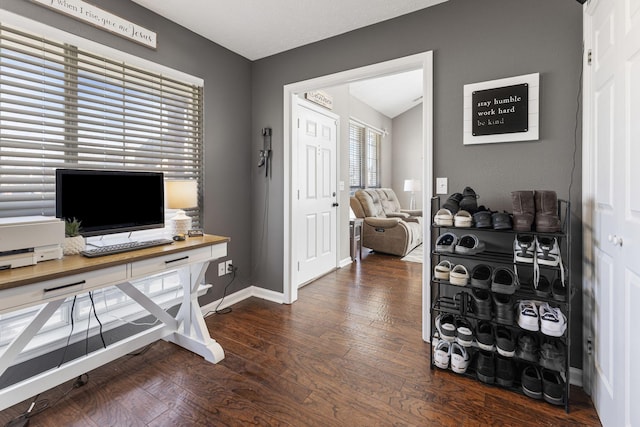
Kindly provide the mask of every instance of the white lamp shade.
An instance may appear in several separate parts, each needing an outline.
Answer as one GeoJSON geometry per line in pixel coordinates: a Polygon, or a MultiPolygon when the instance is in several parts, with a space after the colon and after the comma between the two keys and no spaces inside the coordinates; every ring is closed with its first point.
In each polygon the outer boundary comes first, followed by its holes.
{"type": "Polygon", "coordinates": [[[172,209],[184,209],[196,207],[198,203],[197,192],[197,181],[191,180],[176,180],[172,181],[166,181],[167,208],[172,209]]]}
{"type": "Polygon", "coordinates": [[[421,189],[420,181],[416,179],[407,179],[405,180],[404,181],[404,191],[411,192],[418,191],[422,190],[421,189]]]}

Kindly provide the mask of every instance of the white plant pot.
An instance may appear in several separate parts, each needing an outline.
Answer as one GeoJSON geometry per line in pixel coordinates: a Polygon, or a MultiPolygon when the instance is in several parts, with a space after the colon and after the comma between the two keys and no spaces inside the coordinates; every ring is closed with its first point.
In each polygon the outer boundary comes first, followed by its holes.
{"type": "Polygon", "coordinates": [[[72,237],[65,237],[63,244],[63,255],[74,255],[78,254],[85,249],[85,240],[83,236],[76,236],[72,237]]]}

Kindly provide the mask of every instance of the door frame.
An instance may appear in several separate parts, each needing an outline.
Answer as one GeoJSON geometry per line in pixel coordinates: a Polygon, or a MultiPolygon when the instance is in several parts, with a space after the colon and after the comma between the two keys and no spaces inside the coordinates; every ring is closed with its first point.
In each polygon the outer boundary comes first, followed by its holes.
{"type": "MultiPolygon", "coordinates": [[[[284,120],[283,153],[284,176],[283,183],[284,221],[283,225],[284,235],[283,280],[284,302],[290,304],[298,299],[298,290],[294,280],[295,274],[294,270],[292,205],[293,207],[292,171],[293,97],[304,92],[397,73],[419,69],[423,69],[423,173],[423,212],[430,212],[430,202],[433,192],[433,50],[370,65],[285,85],[283,89],[284,120]]],[[[422,274],[423,340],[428,341],[430,334],[430,291],[427,285],[431,268],[430,257],[424,256],[422,274]]],[[[430,238],[429,227],[423,227],[423,245],[430,247],[430,238]]],[[[341,221],[338,220],[338,235],[340,232],[341,221]]],[[[338,239],[338,255],[341,250],[338,239]]]]}
{"type": "MultiPolygon", "coordinates": [[[[305,108],[315,113],[320,114],[336,122],[335,126],[336,144],[335,148],[336,164],[335,172],[336,192],[335,200],[339,200],[339,193],[338,184],[340,173],[340,169],[338,160],[339,156],[340,138],[340,117],[335,113],[303,99],[295,95],[292,95],[292,129],[291,157],[292,161],[290,164],[291,187],[296,189],[298,166],[295,161],[298,157],[298,132],[295,125],[299,110],[305,108]]],[[[333,271],[339,264],[339,255],[340,250],[338,237],[341,224],[339,210],[336,208],[335,219],[335,235],[330,237],[335,241],[335,258],[333,268],[323,274],[333,271]]],[[[293,250],[291,251],[292,257],[291,262],[293,267],[292,286],[298,288],[303,286],[309,282],[298,283],[297,270],[295,267],[295,255],[293,250]]],[[[292,196],[291,203],[292,208],[291,227],[292,231],[296,229],[296,216],[294,214],[297,207],[297,198],[292,196]]],[[[296,247],[296,242],[292,240],[292,249],[296,247]]]]}
{"type": "Polygon", "coordinates": [[[599,0],[591,0],[583,7],[583,34],[584,48],[582,64],[583,68],[582,101],[582,223],[583,259],[582,302],[583,357],[582,384],[586,393],[591,395],[594,378],[595,364],[592,349],[594,329],[593,323],[594,271],[593,233],[594,207],[593,202],[595,194],[594,181],[594,142],[591,126],[585,126],[585,123],[592,123],[591,104],[593,100],[592,92],[593,86],[591,71],[593,66],[588,63],[588,53],[593,51],[592,40],[592,15],[599,0]]]}

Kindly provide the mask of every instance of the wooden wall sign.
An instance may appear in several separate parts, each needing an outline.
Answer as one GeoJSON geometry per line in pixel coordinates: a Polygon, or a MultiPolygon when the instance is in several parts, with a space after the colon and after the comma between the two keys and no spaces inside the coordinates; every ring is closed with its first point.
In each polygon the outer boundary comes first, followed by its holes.
{"type": "Polygon", "coordinates": [[[152,49],[156,49],[157,45],[157,37],[156,33],[140,26],[104,10],[81,0],[31,0],[31,1],[78,20],[141,44],[152,49]]]}
{"type": "Polygon", "coordinates": [[[535,140],[539,139],[538,130],[538,117],[539,73],[467,85],[464,88],[464,144],[475,144],[535,140]]]}

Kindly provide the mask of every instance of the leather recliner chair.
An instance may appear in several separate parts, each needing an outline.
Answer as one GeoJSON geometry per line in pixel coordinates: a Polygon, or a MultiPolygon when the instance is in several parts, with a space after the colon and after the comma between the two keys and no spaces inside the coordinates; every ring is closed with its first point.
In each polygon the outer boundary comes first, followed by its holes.
{"type": "Polygon", "coordinates": [[[351,207],[356,217],[363,219],[362,240],[362,246],[366,247],[375,251],[400,256],[404,256],[416,247],[422,243],[422,210],[404,210],[400,208],[400,204],[393,190],[389,188],[371,189],[357,190],[350,200],[351,207]]]}

